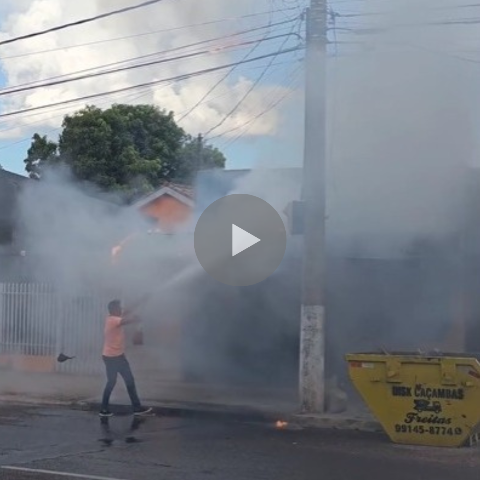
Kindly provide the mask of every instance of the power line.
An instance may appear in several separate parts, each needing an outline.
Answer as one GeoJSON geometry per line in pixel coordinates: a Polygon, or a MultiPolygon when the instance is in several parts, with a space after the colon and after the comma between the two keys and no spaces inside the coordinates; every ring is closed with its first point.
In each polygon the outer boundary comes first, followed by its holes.
{"type": "Polygon", "coordinates": [[[360,35],[370,35],[386,33],[402,29],[413,29],[429,27],[454,26],[463,26],[480,24],[480,17],[476,17],[474,18],[463,18],[432,21],[417,23],[394,24],[387,27],[372,27],[364,26],[364,24],[358,23],[357,24],[347,23],[345,27],[340,28],[336,27],[339,33],[344,33],[360,35]]]}
{"type": "MultiPolygon", "coordinates": [[[[187,117],[200,105],[208,98],[211,93],[233,73],[239,65],[235,65],[222,77],[201,97],[199,101],[194,104],[186,113],[182,115],[178,122],[181,122],[187,117]]],[[[246,60],[261,44],[262,42],[266,40],[266,37],[270,31],[272,24],[272,17],[269,23],[269,28],[266,33],[264,38],[259,40],[244,56],[240,61],[246,60]]]]}
{"type": "MultiPolygon", "coordinates": [[[[138,89],[138,88],[149,87],[167,82],[177,81],[181,81],[229,68],[239,62],[235,62],[202,70],[158,80],[147,82],[110,91],[94,94],[84,96],[53,103],[46,104],[6,113],[0,114],[0,118],[5,118],[53,107],[69,104],[75,102],[93,99],[107,95],[138,89]]],[[[275,57],[286,54],[296,52],[304,48],[304,46],[302,45],[279,51],[248,59],[241,62],[243,64],[252,62],[267,58],[275,57]]]]}
{"type": "MultiPolygon", "coordinates": [[[[211,100],[216,100],[222,98],[226,96],[232,96],[232,91],[242,85],[241,84],[234,85],[231,90],[227,91],[215,96],[208,100],[206,98],[202,103],[202,104],[206,103],[211,100]]],[[[292,61],[276,62],[271,66],[289,65],[296,64],[302,60],[294,60],[292,61]]],[[[260,65],[258,66],[248,68],[251,70],[262,70],[266,65],[260,65]]],[[[183,115],[191,109],[184,109],[186,110],[176,113],[176,115],[183,115]]],[[[178,123],[181,120],[177,120],[178,123]]]]}
{"type": "MultiPolygon", "coordinates": [[[[117,98],[128,99],[128,102],[134,101],[150,93],[150,88],[138,89],[144,92],[138,95],[138,92],[120,96],[117,98]]],[[[21,128],[30,128],[43,122],[45,120],[41,119],[36,121],[18,125],[8,128],[0,129],[0,133],[15,130],[21,128]]],[[[31,135],[20,140],[4,145],[0,146],[0,150],[7,149],[17,145],[31,140],[31,135]]],[[[51,109],[51,112],[55,112],[65,110],[72,108],[68,105],[51,109]]],[[[274,66],[287,65],[291,65],[292,61],[286,61],[284,62],[278,62],[274,64],[274,66]]],[[[231,91],[217,96],[213,98],[216,99],[221,98],[231,94],[231,91]]],[[[48,117],[51,119],[65,117],[63,113],[48,117]]],[[[56,128],[46,131],[47,134],[61,129],[61,127],[54,127],[56,128]]],[[[111,102],[111,99],[107,98],[102,101],[101,104],[107,104],[111,102]]],[[[260,69],[265,67],[262,65],[260,66],[248,67],[251,69],[260,69]]],[[[174,84],[172,82],[162,85],[162,89],[174,84]]],[[[43,112],[31,114],[31,116],[36,116],[44,114],[43,112]]],[[[108,94],[104,96],[112,96],[108,94]]],[[[295,63],[299,61],[296,59],[295,63]]],[[[179,113],[183,115],[183,112],[179,113]]]]}
{"type": "Polygon", "coordinates": [[[289,24],[296,20],[294,17],[293,19],[280,21],[269,25],[264,25],[244,30],[227,35],[220,36],[205,40],[199,41],[189,44],[162,51],[156,52],[150,54],[138,56],[123,60],[71,72],[51,77],[45,79],[28,82],[7,88],[0,91],[7,90],[21,88],[25,86],[39,86],[39,82],[47,82],[62,78],[70,77],[79,74],[89,72],[94,72],[97,70],[109,72],[108,68],[130,63],[140,60],[183,50],[221,40],[225,40],[252,33],[271,27],[275,27],[289,24]]]}
{"type": "MultiPolygon", "coordinates": [[[[178,121],[179,122],[183,121],[186,118],[201,104],[208,98],[211,93],[231,75],[237,68],[240,64],[236,64],[222,77],[202,96],[200,100],[193,105],[178,121]]],[[[254,45],[247,53],[243,58],[242,56],[242,61],[247,59],[260,45],[262,43],[263,39],[256,42],[254,45]]]]}
{"type": "Polygon", "coordinates": [[[108,12],[94,16],[71,22],[47,29],[1,41],[0,40],[0,45],[4,45],[23,40],[51,33],[72,27],[89,23],[112,16],[124,13],[155,4],[164,0],[149,0],[139,4],[108,12]]]}
{"type": "MultiPolygon", "coordinates": [[[[266,108],[262,111],[252,117],[252,118],[240,125],[232,128],[218,135],[209,138],[210,141],[217,138],[224,137],[225,135],[241,129],[245,127],[249,127],[246,131],[242,132],[234,138],[227,142],[222,148],[228,148],[232,144],[240,139],[256,121],[268,113],[275,108],[286,99],[295,92],[295,88],[290,88],[282,95],[278,99],[273,102],[266,108]]],[[[295,82],[291,82],[288,86],[295,87],[295,82]]]]}
{"type": "MultiPolygon", "coordinates": [[[[135,99],[144,96],[150,92],[150,88],[143,88],[136,92],[118,96],[118,98],[131,98],[135,99]],[[138,96],[138,92],[144,92],[138,96]]],[[[42,119],[24,124],[17,125],[13,127],[5,128],[0,129],[0,133],[14,130],[23,127],[30,127],[41,123],[45,120],[42,119]]],[[[68,110],[72,106],[67,105],[51,109],[48,113],[53,113],[68,110]]],[[[49,116],[49,120],[56,118],[64,117],[63,112],[59,115],[49,116]]],[[[30,115],[31,117],[44,115],[43,111],[38,113],[34,113],[30,115]]],[[[99,102],[101,104],[107,104],[111,101],[109,99],[105,99],[99,102]]],[[[162,86],[162,88],[166,88],[174,83],[168,83],[162,86]]],[[[20,120],[24,119],[21,116],[20,120]]]]}
{"type": "MultiPolygon", "coordinates": [[[[115,93],[111,94],[107,92],[100,98],[106,98],[101,102],[107,104],[113,101],[112,96],[117,101],[116,99],[130,98],[138,94],[138,92],[144,92],[139,96],[144,96],[152,93],[157,90],[157,88],[143,87],[136,92],[125,95],[119,95],[115,93]]],[[[41,111],[34,113],[27,113],[24,117],[20,117],[21,120],[32,117],[45,115],[74,108],[72,105],[76,103],[81,104],[83,100],[79,100],[63,106],[51,108],[47,112],[41,111]]],[[[23,125],[0,129],[0,133],[17,129],[21,127],[29,127],[43,122],[45,120],[40,120],[38,121],[30,122],[23,125]]],[[[272,66],[288,65],[292,65],[292,63],[296,63],[300,60],[295,60],[294,62],[286,60],[288,61],[276,62],[272,66]]],[[[254,65],[243,69],[246,70],[262,70],[266,65],[254,65]]],[[[170,82],[162,85],[161,89],[174,85],[175,82],[170,82]]],[[[231,94],[231,92],[227,92],[212,98],[217,99],[225,96],[231,94]]],[[[64,116],[64,113],[48,118],[60,118],[64,116]]],[[[178,114],[182,115],[186,110],[184,110],[178,114]]],[[[221,71],[217,72],[213,72],[210,74],[221,73],[221,71]]]]}
{"type": "MultiPolygon", "coordinates": [[[[219,138],[227,135],[227,134],[243,128],[250,125],[267,113],[269,112],[291,95],[296,90],[300,73],[301,73],[304,68],[304,60],[290,73],[288,82],[284,85],[279,85],[271,96],[271,101],[264,110],[256,114],[249,120],[240,125],[223,132],[211,138],[219,138]],[[281,93],[279,96],[275,95],[276,92],[281,93]],[[283,94],[281,90],[285,90],[283,94]]],[[[237,140],[249,130],[250,127],[241,133],[234,139],[229,140],[224,146],[225,147],[237,140]]]]}
{"type": "MultiPolygon", "coordinates": [[[[175,27],[148,32],[141,33],[107,39],[88,42],[80,44],[71,45],[38,51],[0,57],[0,60],[4,60],[27,57],[29,56],[55,52],[98,45],[100,44],[124,40],[146,36],[157,35],[163,33],[167,33],[180,30],[196,28],[197,27],[207,26],[230,21],[235,21],[263,16],[271,13],[270,10],[258,13],[243,15],[235,17],[226,17],[222,19],[175,27]]],[[[285,12],[295,10],[295,8],[288,8],[280,10],[275,10],[274,13],[285,12]]]]}
{"type": "Polygon", "coordinates": [[[478,60],[467,58],[457,55],[454,53],[444,52],[433,49],[420,45],[405,43],[403,42],[399,45],[404,45],[412,48],[418,50],[426,52],[431,54],[444,56],[453,59],[462,61],[467,63],[476,64],[480,64],[480,60],[478,60]]]}
{"type": "MultiPolygon", "coordinates": [[[[280,3],[284,6],[292,6],[291,8],[296,8],[299,14],[305,10],[307,6],[307,2],[306,1],[298,0],[292,0],[288,1],[286,0],[282,0],[280,3]]],[[[276,0],[270,0],[270,1],[273,5],[277,4],[276,0]]]]}
{"type": "MultiPolygon", "coordinates": [[[[207,49],[178,56],[166,58],[149,62],[133,65],[118,68],[107,71],[92,73],[70,78],[62,79],[44,83],[4,90],[0,90],[0,96],[2,96],[29,91],[39,88],[43,88],[60,85],[77,81],[95,78],[109,74],[118,73],[135,69],[148,67],[161,64],[168,63],[175,61],[187,59],[207,54],[212,54],[219,53],[207,49]]],[[[265,38],[265,40],[273,40],[286,37],[290,37],[290,34],[283,34],[265,38]]],[[[250,45],[258,42],[258,40],[238,43],[235,47],[250,45]]]]}
{"type": "MultiPolygon", "coordinates": [[[[9,144],[0,146],[0,150],[4,150],[15,146],[32,140],[30,136],[20,140],[10,143],[9,144]]],[[[60,130],[61,127],[56,127],[52,129],[47,131],[46,133],[47,135],[56,131],[60,130]]]]}
{"type": "MultiPolygon", "coordinates": [[[[8,149],[19,144],[24,143],[31,140],[31,136],[29,136],[14,142],[4,145],[0,146],[0,150],[8,149]]],[[[144,89],[145,91],[140,95],[130,93],[127,95],[122,96],[122,98],[132,99],[128,101],[134,101],[146,95],[149,91],[148,89],[144,89]]],[[[62,126],[59,126],[46,131],[47,135],[53,132],[61,130],[62,126]]],[[[42,122],[42,120],[30,123],[26,125],[21,125],[21,127],[30,127],[34,125],[42,122]]],[[[18,126],[12,128],[0,130],[0,134],[1,133],[18,128],[18,126]]],[[[57,115],[50,118],[57,118],[65,116],[62,113],[61,115],[57,115]]],[[[105,100],[100,103],[104,104],[109,103],[109,100],[105,100]]],[[[59,108],[56,110],[64,110],[69,107],[64,107],[59,108]]],[[[169,84],[162,87],[166,88],[169,84]]]]}
{"type": "MultiPolygon", "coordinates": [[[[212,132],[224,124],[226,120],[232,116],[251,93],[255,89],[266,74],[276,57],[273,55],[271,60],[255,81],[247,91],[232,109],[224,116],[222,120],[208,130],[204,135],[205,139],[212,132]]],[[[282,50],[288,40],[288,36],[282,43],[280,47],[279,46],[279,51],[283,51],[282,50]]],[[[291,33],[293,34],[294,27],[291,33]]]]}
{"type": "MultiPolygon", "coordinates": [[[[372,11],[349,13],[345,13],[335,12],[338,17],[347,18],[367,17],[374,16],[386,15],[395,13],[397,10],[387,10],[383,11],[378,11],[372,12],[372,11]]],[[[434,7],[423,7],[430,11],[440,11],[463,10],[469,8],[473,8],[480,7],[480,2],[475,4],[453,5],[448,6],[434,7]]],[[[330,2],[330,5],[333,6],[339,3],[343,2],[330,2]]],[[[351,3],[353,0],[348,0],[350,1],[344,3],[351,3]]]]}

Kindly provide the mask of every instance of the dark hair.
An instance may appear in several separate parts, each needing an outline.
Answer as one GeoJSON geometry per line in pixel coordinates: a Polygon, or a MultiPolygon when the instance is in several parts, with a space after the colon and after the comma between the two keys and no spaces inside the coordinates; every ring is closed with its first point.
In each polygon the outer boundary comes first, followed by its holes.
{"type": "Polygon", "coordinates": [[[112,315],[118,313],[121,308],[121,301],[117,299],[109,302],[108,307],[108,311],[110,315],[112,315]]]}

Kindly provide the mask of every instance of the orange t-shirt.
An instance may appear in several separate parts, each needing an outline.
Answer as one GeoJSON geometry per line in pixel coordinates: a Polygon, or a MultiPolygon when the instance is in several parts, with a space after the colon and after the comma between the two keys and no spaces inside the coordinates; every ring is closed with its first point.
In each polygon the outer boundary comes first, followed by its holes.
{"type": "Polygon", "coordinates": [[[105,323],[104,336],[103,356],[110,357],[115,357],[125,354],[125,336],[123,328],[121,324],[122,318],[115,316],[107,316],[105,323]]]}

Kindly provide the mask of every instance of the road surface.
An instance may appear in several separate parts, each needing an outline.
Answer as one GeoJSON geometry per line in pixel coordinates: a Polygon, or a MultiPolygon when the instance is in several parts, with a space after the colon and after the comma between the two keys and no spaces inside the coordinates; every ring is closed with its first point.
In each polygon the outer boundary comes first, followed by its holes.
{"type": "Polygon", "coordinates": [[[54,480],[83,478],[89,480],[257,480],[453,480],[480,480],[480,448],[462,449],[438,449],[409,447],[392,445],[381,435],[326,431],[280,430],[271,425],[179,418],[147,418],[134,432],[130,431],[132,417],[113,417],[106,426],[92,413],[62,409],[44,409],[0,407],[0,479],[5,480],[54,480]]]}

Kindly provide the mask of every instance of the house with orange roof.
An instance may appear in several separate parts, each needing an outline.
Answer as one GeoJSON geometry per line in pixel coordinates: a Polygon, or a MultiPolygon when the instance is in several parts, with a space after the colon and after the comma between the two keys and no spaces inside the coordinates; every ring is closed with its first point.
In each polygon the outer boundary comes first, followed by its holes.
{"type": "Polygon", "coordinates": [[[194,198],[193,188],[186,185],[171,183],[165,183],[156,191],[140,199],[133,204],[132,208],[137,209],[154,222],[162,231],[174,231],[178,226],[186,223],[191,217],[195,205],[194,198]]]}

